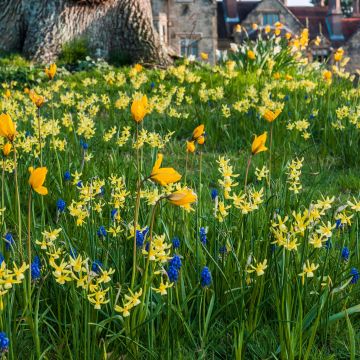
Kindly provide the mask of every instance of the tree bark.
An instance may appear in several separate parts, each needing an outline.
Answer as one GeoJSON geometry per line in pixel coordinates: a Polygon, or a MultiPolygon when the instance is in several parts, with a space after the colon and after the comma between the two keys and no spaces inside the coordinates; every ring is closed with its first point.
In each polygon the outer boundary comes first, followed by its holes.
{"type": "Polygon", "coordinates": [[[134,62],[139,61],[163,64],[170,64],[170,59],[165,48],[161,46],[158,36],[153,27],[152,14],[150,0],[9,0],[0,0],[0,33],[5,35],[0,37],[0,49],[8,51],[22,51],[28,58],[38,61],[48,63],[56,60],[61,51],[64,44],[79,37],[85,38],[93,55],[96,54],[106,58],[112,53],[117,52],[130,56],[134,62]]]}

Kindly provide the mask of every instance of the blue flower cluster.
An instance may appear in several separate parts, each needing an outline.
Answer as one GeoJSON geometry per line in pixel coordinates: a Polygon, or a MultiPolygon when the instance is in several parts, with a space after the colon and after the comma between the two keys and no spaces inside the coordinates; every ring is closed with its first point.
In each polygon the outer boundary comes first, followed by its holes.
{"type": "Polygon", "coordinates": [[[211,282],[212,282],[212,278],[210,270],[206,266],[202,269],[201,274],[201,285],[202,287],[206,287],[210,286],[211,282]]]}
{"type": "Polygon", "coordinates": [[[215,188],[211,190],[211,196],[212,200],[215,200],[218,196],[218,190],[215,188]]]}
{"type": "Polygon", "coordinates": [[[100,226],[98,230],[97,229],[97,233],[98,237],[106,237],[107,233],[107,232],[104,226],[100,226]]]}
{"type": "Polygon", "coordinates": [[[11,248],[11,247],[14,243],[13,235],[9,232],[7,233],[6,233],[4,238],[5,240],[5,247],[8,252],[11,248]]]}
{"type": "Polygon", "coordinates": [[[64,176],[64,180],[66,181],[70,181],[71,180],[71,176],[70,171],[66,170],[68,171],[65,171],[64,176]]]}
{"type": "Polygon", "coordinates": [[[145,229],[141,231],[142,230],[136,230],[136,246],[138,247],[142,247],[144,243],[145,238],[149,230],[149,229],[147,226],[145,229]]]}
{"type": "Polygon", "coordinates": [[[103,268],[103,263],[99,260],[96,259],[92,264],[92,266],[91,270],[96,273],[99,274],[101,272],[101,268],[103,268]]]}
{"type": "Polygon", "coordinates": [[[179,272],[182,266],[182,262],[179,256],[177,255],[175,255],[169,262],[169,267],[167,271],[167,272],[170,282],[176,282],[178,279],[179,272]]]}
{"type": "Polygon", "coordinates": [[[0,353],[6,352],[8,349],[10,341],[5,332],[0,332],[0,353]]]}
{"type": "Polygon", "coordinates": [[[207,242],[206,229],[203,227],[201,227],[199,231],[200,236],[200,240],[204,246],[205,244],[206,246],[207,242]]]}
{"type": "Polygon", "coordinates": [[[342,257],[344,261],[348,261],[349,259],[350,253],[350,249],[349,251],[348,247],[344,246],[346,247],[343,247],[341,254],[342,257]]]}
{"type": "Polygon", "coordinates": [[[86,150],[90,147],[89,146],[86,142],[81,139],[80,142],[80,146],[85,150],[86,150]]]}
{"type": "Polygon", "coordinates": [[[33,261],[31,264],[31,276],[32,280],[36,281],[36,280],[40,279],[41,275],[41,265],[40,258],[37,256],[35,256],[33,261]]]}
{"type": "Polygon", "coordinates": [[[56,204],[58,212],[60,213],[64,212],[64,211],[66,207],[66,202],[62,199],[60,198],[57,202],[57,204],[56,204]]]}
{"type": "Polygon", "coordinates": [[[172,240],[172,245],[174,249],[178,249],[180,246],[180,241],[178,237],[174,237],[172,240]]]}
{"type": "Polygon", "coordinates": [[[352,284],[356,284],[358,282],[360,275],[358,269],[353,267],[350,271],[350,275],[352,275],[352,278],[350,283],[352,284]]]}

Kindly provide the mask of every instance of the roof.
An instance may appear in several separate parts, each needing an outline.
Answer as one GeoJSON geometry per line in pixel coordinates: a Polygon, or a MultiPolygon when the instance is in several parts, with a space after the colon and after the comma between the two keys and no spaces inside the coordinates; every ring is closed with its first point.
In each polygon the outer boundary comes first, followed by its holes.
{"type": "Polygon", "coordinates": [[[237,2],[238,14],[239,18],[240,22],[241,22],[246,19],[246,18],[250,12],[254,10],[260,3],[260,1],[239,1],[237,2]]]}
{"type": "Polygon", "coordinates": [[[326,38],[329,38],[329,34],[328,29],[326,22],[326,16],[328,12],[328,7],[310,7],[298,6],[296,7],[288,7],[291,12],[297,17],[304,27],[308,26],[309,30],[310,37],[314,38],[322,33],[326,38]]]}

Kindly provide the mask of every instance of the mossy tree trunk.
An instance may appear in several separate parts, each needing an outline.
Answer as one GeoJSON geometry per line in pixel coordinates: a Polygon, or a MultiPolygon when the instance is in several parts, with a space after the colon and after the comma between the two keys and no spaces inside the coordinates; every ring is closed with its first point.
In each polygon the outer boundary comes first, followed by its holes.
{"type": "Polygon", "coordinates": [[[170,59],[165,48],[160,45],[158,36],[153,26],[150,0],[14,0],[0,0],[0,49],[8,51],[22,51],[28,58],[47,63],[55,60],[61,51],[63,44],[78,38],[85,38],[93,55],[108,57],[111,53],[116,52],[129,56],[133,61],[141,61],[162,64],[168,64],[170,59]]]}

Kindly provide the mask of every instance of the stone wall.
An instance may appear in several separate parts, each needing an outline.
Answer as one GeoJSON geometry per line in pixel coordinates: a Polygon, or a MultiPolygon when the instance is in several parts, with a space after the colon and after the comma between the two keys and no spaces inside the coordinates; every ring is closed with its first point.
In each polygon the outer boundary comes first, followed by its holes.
{"type": "Polygon", "coordinates": [[[344,47],[345,52],[345,56],[349,56],[351,60],[350,60],[346,69],[352,72],[353,72],[358,69],[360,69],[360,29],[358,29],[358,30],[348,41],[344,47]]]}
{"type": "MultiPolygon", "coordinates": [[[[209,60],[215,63],[217,44],[217,29],[216,6],[216,0],[152,0],[152,4],[153,16],[155,20],[160,19],[159,14],[165,14],[168,20],[167,33],[167,41],[177,54],[181,55],[181,40],[190,39],[193,41],[197,41],[198,53],[204,52],[209,54],[209,60]]],[[[159,21],[155,25],[159,26],[159,21]]]]}

